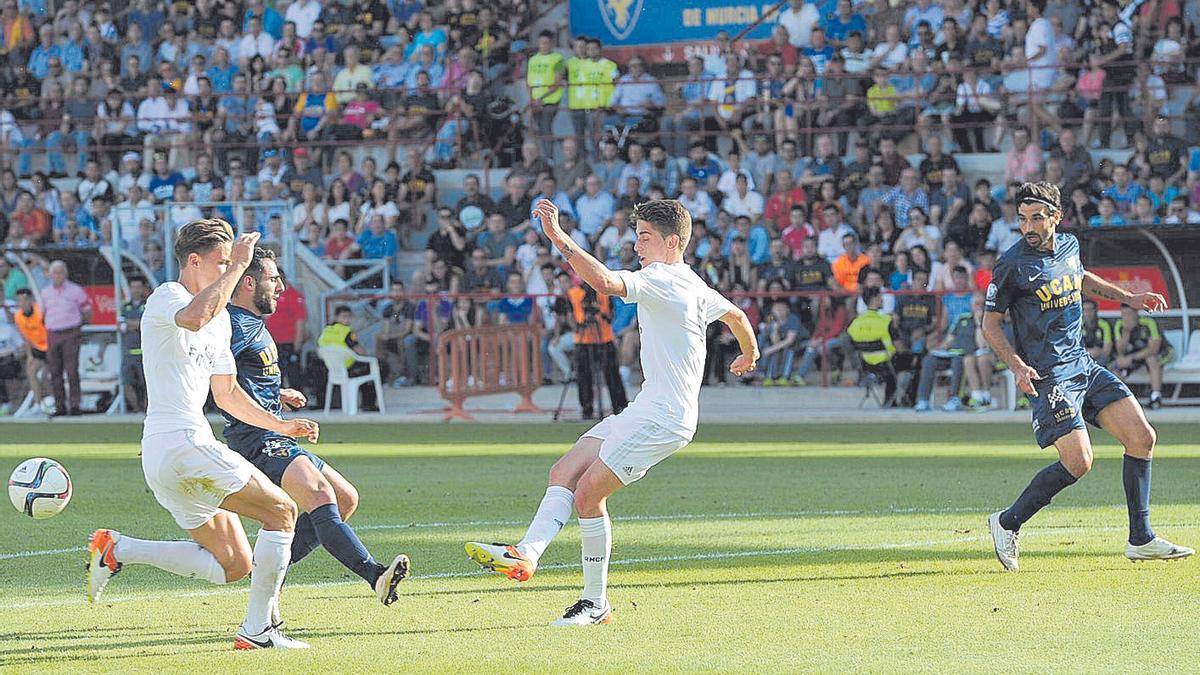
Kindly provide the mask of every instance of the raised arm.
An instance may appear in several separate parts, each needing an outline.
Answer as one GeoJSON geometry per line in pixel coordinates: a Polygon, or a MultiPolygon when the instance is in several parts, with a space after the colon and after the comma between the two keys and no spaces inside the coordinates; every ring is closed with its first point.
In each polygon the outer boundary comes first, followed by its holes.
{"type": "Polygon", "coordinates": [[[230,259],[226,270],[217,281],[200,291],[187,306],[177,312],[174,318],[177,326],[195,332],[207,325],[229,302],[232,294],[252,259],[255,245],[261,235],[256,232],[239,235],[232,248],[230,259]]]}
{"type": "Polygon", "coordinates": [[[1132,293],[1108,281],[1089,271],[1085,271],[1081,287],[1082,292],[1094,298],[1116,301],[1138,309],[1153,312],[1161,311],[1167,309],[1169,305],[1165,298],[1160,294],[1151,292],[1132,293]]]}
{"type": "Polygon", "coordinates": [[[719,320],[729,327],[738,342],[742,353],[730,364],[730,371],[737,376],[741,376],[754,370],[760,354],[753,328],[744,311],[736,307],[721,316],[719,320]]]}
{"type": "Polygon", "coordinates": [[[625,298],[627,291],[624,281],[593,256],[579,247],[561,228],[559,221],[559,209],[550,199],[541,199],[533,214],[542,221],[543,231],[573,269],[587,284],[601,293],[625,298]]]}
{"type": "Polygon", "coordinates": [[[1038,394],[1033,385],[1032,381],[1042,379],[1036,370],[1024,362],[1014,349],[1003,330],[1003,314],[999,312],[985,312],[983,320],[983,335],[995,355],[1005,363],[1015,376],[1017,385],[1023,392],[1036,398],[1038,394]]]}

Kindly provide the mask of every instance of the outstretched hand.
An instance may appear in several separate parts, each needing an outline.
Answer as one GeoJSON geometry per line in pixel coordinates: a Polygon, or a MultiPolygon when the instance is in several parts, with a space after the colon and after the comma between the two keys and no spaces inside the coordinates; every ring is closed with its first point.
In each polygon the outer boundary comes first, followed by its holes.
{"type": "Polygon", "coordinates": [[[541,222],[543,231],[553,244],[557,244],[567,237],[562,230],[559,221],[559,208],[549,199],[542,198],[538,203],[533,213],[541,222]]]}
{"type": "Polygon", "coordinates": [[[1152,292],[1144,292],[1132,295],[1129,300],[1128,304],[1136,309],[1152,312],[1159,312],[1167,309],[1169,305],[1165,298],[1160,294],[1152,292]]]}

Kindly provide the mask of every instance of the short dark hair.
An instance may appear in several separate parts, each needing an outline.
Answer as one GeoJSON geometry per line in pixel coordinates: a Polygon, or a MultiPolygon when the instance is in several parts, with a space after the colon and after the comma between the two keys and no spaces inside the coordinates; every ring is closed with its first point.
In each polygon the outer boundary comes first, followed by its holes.
{"type": "Polygon", "coordinates": [[[337,305],[334,310],[334,316],[344,313],[354,313],[351,307],[347,305],[337,305]]]}
{"type": "Polygon", "coordinates": [[[264,262],[268,260],[272,261],[276,261],[276,255],[273,250],[256,246],[251,262],[242,276],[249,276],[254,279],[256,283],[261,283],[264,269],[264,262]]]}
{"type": "Polygon", "coordinates": [[[33,297],[32,289],[28,288],[20,288],[15,291],[15,295],[18,297],[25,296],[33,297]]]}
{"type": "Polygon", "coordinates": [[[630,215],[630,220],[635,226],[640,219],[649,223],[665,238],[673,234],[680,237],[680,250],[686,247],[691,237],[692,223],[690,214],[687,210],[679,201],[670,199],[652,200],[635,205],[630,215]]]}
{"type": "Polygon", "coordinates": [[[1058,186],[1048,182],[1042,181],[1040,182],[1027,182],[1020,185],[1016,192],[1015,200],[1018,205],[1022,205],[1026,203],[1036,203],[1044,205],[1050,208],[1053,213],[1061,210],[1061,196],[1058,186]]]}

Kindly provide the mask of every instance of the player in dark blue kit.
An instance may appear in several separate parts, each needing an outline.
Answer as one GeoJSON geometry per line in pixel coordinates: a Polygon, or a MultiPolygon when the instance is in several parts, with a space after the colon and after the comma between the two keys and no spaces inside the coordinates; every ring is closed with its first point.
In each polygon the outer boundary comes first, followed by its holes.
{"type": "Polygon", "coordinates": [[[1018,220],[1023,237],[999,258],[986,296],[983,332],[996,355],[1006,363],[1015,376],[1018,387],[1030,397],[1033,410],[1033,429],[1040,448],[1057,447],[1060,460],[1040,471],[1009,509],[990,515],[989,524],[997,557],[1006,570],[1018,570],[1018,529],[1061,491],[1085,475],[1092,466],[1093,452],[1086,424],[1098,425],[1124,445],[1123,481],[1127,500],[1130,528],[1125,554],[1131,560],[1175,559],[1192,555],[1194,551],[1156,536],[1149,523],[1150,467],[1156,436],[1137,400],[1119,379],[1092,359],[1082,343],[1082,294],[1115,301],[1137,308],[1156,311],[1167,308],[1165,299],[1156,293],[1130,293],[1083,269],[1076,237],[1055,232],[1062,215],[1059,189],[1051,183],[1026,183],[1017,190],[1018,220]],[[1016,349],[1002,331],[1006,311],[1012,320],[1016,349]]]}
{"type": "MultiPolygon", "coordinates": [[[[325,547],[333,557],[370,584],[383,605],[391,605],[397,598],[396,587],[409,573],[409,559],[402,553],[386,566],[376,562],[351,527],[344,522],[357,507],[358,494],[353,485],[316,455],[298,445],[293,439],[240,422],[226,415],[225,438],[228,446],[245,457],[291,497],[303,512],[296,521],[291,557],[293,565],[320,546],[325,547]]],[[[251,262],[233,294],[228,310],[232,324],[232,352],[236,360],[238,384],[266,410],[278,415],[283,407],[296,410],[306,405],[303,393],[290,389],[282,389],[277,347],[265,325],[263,316],[273,313],[284,287],[272,250],[256,248],[251,262]]],[[[279,623],[278,614],[274,607],[272,622],[279,623]]]]}

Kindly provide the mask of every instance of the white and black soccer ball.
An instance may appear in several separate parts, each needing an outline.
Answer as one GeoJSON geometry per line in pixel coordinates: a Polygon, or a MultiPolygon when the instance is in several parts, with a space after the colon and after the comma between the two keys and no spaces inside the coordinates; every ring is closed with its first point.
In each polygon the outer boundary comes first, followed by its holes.
{"type": "Polygon", "coordinates": [[[44,458],[32,458],[21,463],[12,473],[8,483],[8,489],[11,502],[17,510],[35,519],[46,519],[58,514],[66,507],[72,497],[72,486],[70,476],[62,465],[55,460],[44,458]]]}

